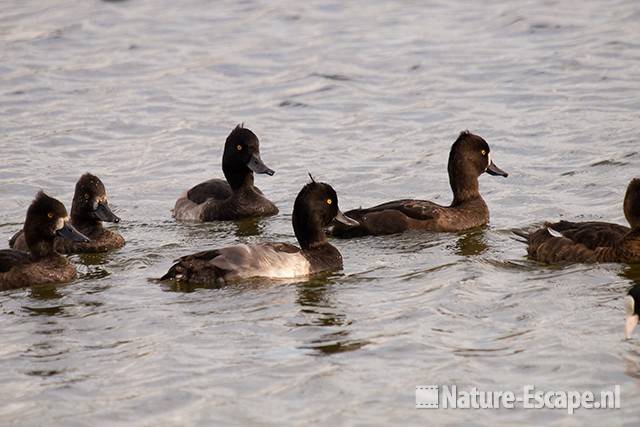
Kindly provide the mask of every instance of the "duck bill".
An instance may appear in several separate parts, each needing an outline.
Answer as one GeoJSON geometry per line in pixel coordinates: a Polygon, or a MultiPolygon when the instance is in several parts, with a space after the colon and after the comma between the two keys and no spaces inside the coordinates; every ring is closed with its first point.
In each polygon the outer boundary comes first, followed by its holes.
{"type": "Polygon", "coordinates": [[[102,221],[109,222],[120,223],[120,218],[113,213],[110,208],[108,204],[103,202],[99,202],[97,208],[93,211],[96,218],[102,221]]]}
{"type": "Polygon", "coordinates": [[[76,242],[81,242],[86,243],[90,241],[84,234],[80,233],[77,229],[67,222],[66,222],[62,228],[56,231],[57,235],[65,239],[76,242]]]}
{"type": "Polygon", "coordinates": [[[360,226],[359,222],[345,215],[339,210],[335,218],[335,221],[347,226],[360,226]]]}
{"type": "Polygon", "coordinates": [[[625,333],[625,339],[629,339],[637,325],[639,320],[639,316],[635,314],[633,315],[627,315],[626,318],[624,331],[625,333]]]}
{"type": "Polygon", "coordinates": [[[486,170],[487,173],[494,176],[499,176],[508,177],[508,173],[497,167],[492,160],[486,170]]]}
{"type": "Polygon", "coordinates": [[[253,154],[247,164],[248,168],[255,173],[262,174],[267,174],[271,176],[275,175],[275,171],[266,166],[261,159],[258,154],[253,154]]]}

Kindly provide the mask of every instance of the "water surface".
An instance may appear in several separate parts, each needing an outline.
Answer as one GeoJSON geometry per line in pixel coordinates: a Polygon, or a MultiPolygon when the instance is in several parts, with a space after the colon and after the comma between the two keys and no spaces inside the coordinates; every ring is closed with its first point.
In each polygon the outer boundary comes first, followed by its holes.
{"type": "Polygon", "coordinates": [[[534,425],[623,425],[636,419],[640,402],[640,340],[622,341],[625,290],[640,280],[640,270],[620,265],[544,267],[526,259],[524,246],[512,239],[511,229],[551,219],[603,219],[623,223],[622,197],[640,162],[640,6],[635,1],[350,1],[83,1],[28,1],[0,3],[0,128],[3,165],[0,169],[0,241],[5,242],[20,227],[35,192],[41,188],[69,204],[77,177],[88,170],[103,178],[122,223],[116,227],[129,241],[124,249],[104,255],[73,257],[81,277],[68,286],[25,289],[0,293],[0,425],[164,425],[454,425],[534,425]],[[450,202],[446,165],[449,146],[465,128],[489,141],[495,163],[511,173],[508,179],[482,175],[479,185],[492,213],[491,226],[463,234],[411,234],[334,242],[344,254],[345,271],[305,281],[251,281],[219,289],[178,288],[147,280],[164,273],[176,257],[198,250],[242,242],[274,240],[294,242],[290,221],[293,199],[310,173],[336,187],[343,210],[409,196],[450,202]],[[191,185],[221,175],[220,162],[224,137],[240,121],[260,136],[264,161],[278,172],[274,177],[257,177],[257,184],[281,209],[281,215],[253,222],[199,225],[175,223],[169,213],[177,196],[191,185]],[[598,390],[621,384],[622,410],[580,411],[570,418],[563,410],[431,411],[414,409],[415,385],[449,384],[493,390],[518,389],[529,383],[548,390],[598,390]]]}

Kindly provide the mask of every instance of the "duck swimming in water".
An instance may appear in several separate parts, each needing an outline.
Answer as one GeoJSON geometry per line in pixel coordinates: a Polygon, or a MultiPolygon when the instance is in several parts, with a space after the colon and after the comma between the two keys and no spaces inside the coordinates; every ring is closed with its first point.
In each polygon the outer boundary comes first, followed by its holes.
{"type": "Polygon", "coordinates": [[[506,177],[509,175],[493,163],[489,146],[484,139],[467,131],[463,131],[451,147],[448,165],[449,180],[454,196],[450,206],[442,206],[430,201],[407,199],[393,201],[369,208],[361,208],[348,211],[344,213],[358,222],[359,226],[347,226],[336,224],[331,231],[334,236],[344,238],[372,235],[382,235],[398,233],[413,229],[443,232],[457,232],[485,225],[489,222],[489,210],[479,191],[478,178],[484,173],[506,177]]]}
{"type": "Polygon", "coordinates": [[[14,289],[39,284],[63,283],[74,280],[77,275],[75,266],[66,258],[55,251],[54,242],[57,237],[79,242],[89,242],[88,238],[75,229],[70,223],[67,212],[63,204],[57,200],[39,192],[27,211],[24,228],[24,233],[29,252],[12,249],[0,250],[0,290],[14,289]]]}
{"type": "Polygon", "coordinates": [[[327,241],[323,228],[334,220],[352,226],[358,225],[355,221],[342,214],[338,207],[338,197],[333,188],[328,184],[313,181],[304,186],[295,200],[292,217],[294,232],[300,247],[285,243],[266,243],[250,245],[244,244],[200,252],[180,258],[160,280],[173,280],[205,285],[221,284],[230,280],[253,277],[282,278],[291,278],[310,275],[318,272],[342,269],[343,264],[340,252],[327,241]]]}
{"type": "MultiPolygon", "coordinates": [[[[123,247],[125,243],[124,238],[119,234],[104,228],[102,222],[108,222],[119,223],[121,219],[110,210],[105,186],[97,176],[87,173],[79,178],[76,185],[71,211],[70,222],[79,231],[91,240],[87,242],[72,241],[61,238],[56,238],[54,243],[56,252],[67,254],[78,253],[96,253],[105,252],[123,247]]],[[[29,251],[23,229],[12,237],[9,243],[10,247],[18,250],[29,251]]]]}
{"type": "Polygon", "coordinates": [[[526,239],[528,254],[532,259],[549,264],[570,262],[593,263],[597,262],[606,263],[616,262],[627,263],[640,263],[640,179],[636,178],[631,181],[627,188],[624,203],[624,210],[625,216],[631,227],[605,222],[576,222],[562,221],[555,223],[546,223],[544,227],[531,233],[519,231],[513,231],[517,235],[526,239]]]}
{"type": "Polygon", "coordinates": [[[264,196],[262,192],[254,186],[254,173],[272,175],[276,173],[264,164],[260,156],[259,141],[256,135],[250,130],[238,125],[227,137],[225,144],[222,162],[222,168],[226,180],[216,179],[209,180],[197,185],[186,192],[177,200],[172,215],[178,220],[187,220],[204,222],[222,220],[234,220],[252,217],[272,216],[278,213],[278,208],[264,196]]]}

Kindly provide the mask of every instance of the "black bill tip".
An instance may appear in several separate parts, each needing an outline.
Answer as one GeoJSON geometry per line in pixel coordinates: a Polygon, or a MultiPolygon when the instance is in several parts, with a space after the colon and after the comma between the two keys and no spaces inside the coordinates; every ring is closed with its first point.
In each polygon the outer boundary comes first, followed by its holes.
{"type": "Polygon", "coordinates": [[[508,173],[497,167],[492,160],[486,170],[487,173],[494,176],[499,176],[508,177],[508,173]]]}
{"type": "Polygon", "coordinates": [[[358,226],[361,224],[357,221],[347,216],[340,211],[339,210],[334,220],[344,225],[353,227],[358,226]]]}
{"type": "Polygon", "coordinates": [[[266,166],[259,156],[254,153],[247,164],[248,168],[255,173],[262,174],[266,174],[272,177],[276,172],[270,168],[266,166]]]}
{"type": "Polygon", "coordinates": [[[111,210],[109,206],[106,202],[100,202],[94,212],[95,215],[99,220],[107,222],[120,223],[120,218],[114,214],[111,210]]]}

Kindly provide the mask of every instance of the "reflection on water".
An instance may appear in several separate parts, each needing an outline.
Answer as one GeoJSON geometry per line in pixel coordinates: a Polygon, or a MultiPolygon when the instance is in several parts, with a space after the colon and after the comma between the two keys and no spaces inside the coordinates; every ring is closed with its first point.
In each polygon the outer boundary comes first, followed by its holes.
{"type": "Polygon", "coordinates": [[[306,282],[302,282],[296,285],[297,293],[297,302],[300,306],[300,313],[303,321],[295,323],[297,328],[308,327],[309,333],[305,335],[305,341],[299,348],[313,350],[321,354],[327,355],[358,350],[366,345],[366,341],[355,340],[350,337],[349,327],[351,323],[347,318],[346,314],[340,311],[338,305],[334,300],[332,293],[335,286],[340,286],[328,275],[319,275],[306,282]],[[327,328],[332,332],[325,332],[327,328]],[[314,328],[318,326],[323,329],[314,328]]]}
{"type": "Polygon", "coordinates": [[[235,233],[236,237],[240,237],[255,236],[261,234],[264,229],[264,220],[260,218],[249,218],[241,220],[235,222],[237,226],[235,233]]]}
{"type": "Polygon", "coordinates": [[[479,229],[464,233],[463,233],[454,245],[456,255],[465,256],[473,256],[482,254],[488,249],[485,238],[485,233],[484,229],[479,229]]]}

